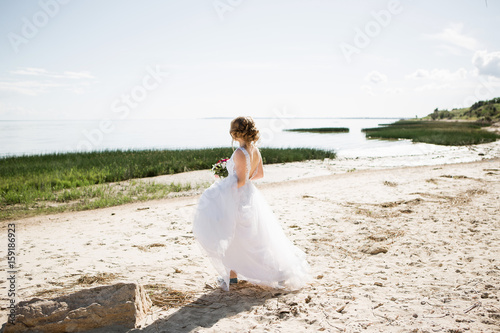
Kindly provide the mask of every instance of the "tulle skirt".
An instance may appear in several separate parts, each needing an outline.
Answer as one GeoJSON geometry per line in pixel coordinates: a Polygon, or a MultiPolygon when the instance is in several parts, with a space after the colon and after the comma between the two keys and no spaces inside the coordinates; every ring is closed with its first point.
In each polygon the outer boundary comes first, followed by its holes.
{"type": "Polygon", "coordinates": [[[224,279],[227,291],[229,284],[229,275],[231,270],[235,271],[240,279],[246,280],[252,283],[293,290],[299,289],[312,280],[309,272],[310,268],[307,262],[305,253],[297,247],[288,239],[271,209],[258,189],[249,181],[243,186],[237,189],[237,179],[235,174],[216,182],[201,195],[193,223],[193,232],[197,240],[209,257],[220,276],[224,279]]]}

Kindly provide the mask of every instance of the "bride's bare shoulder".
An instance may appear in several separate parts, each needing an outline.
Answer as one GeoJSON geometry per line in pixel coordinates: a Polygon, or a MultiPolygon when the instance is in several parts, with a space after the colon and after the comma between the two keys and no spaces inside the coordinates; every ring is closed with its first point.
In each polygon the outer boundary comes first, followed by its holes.
{"type": "Polygon", "coordinates": [[[234,160],[237,161],[245,160],[245,156],[244,152],[240,149],[236,149],[233,154],[234,156],[234,160]]]}

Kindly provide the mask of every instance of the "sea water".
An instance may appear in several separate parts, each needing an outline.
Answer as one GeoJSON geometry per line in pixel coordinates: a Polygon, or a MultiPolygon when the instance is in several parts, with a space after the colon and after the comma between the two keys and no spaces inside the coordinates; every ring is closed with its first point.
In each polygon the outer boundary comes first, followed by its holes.
{"type": "MultiPolygon", "coordinates": [[[[231,147],[231,138],[229,134],[230,118],[210,118],[205,119],[118,120],[112,120],[105,122],[98,120],[6,121],[0,121],[0,156],[10,156],[85,151],[143,149],[176,149],[218,147],[231,147]]],[[[333,118],[256,118],[256,123],[261,133],[260,147],[289,148],[308,147],[335,151],[339,156],[352,157],[373,157],[416,155],[449,149],[446,147],[420,143],[415,144],[408,140],[384,140],[368,139],[360,129],[376,127],[380,124],[391,123],[398,119],[377,118],[363,119],[333,118]],[[283,131],[292,128],[313,128],[316,127],[349,127],[349,133],[304,133],[283,131]]]]}

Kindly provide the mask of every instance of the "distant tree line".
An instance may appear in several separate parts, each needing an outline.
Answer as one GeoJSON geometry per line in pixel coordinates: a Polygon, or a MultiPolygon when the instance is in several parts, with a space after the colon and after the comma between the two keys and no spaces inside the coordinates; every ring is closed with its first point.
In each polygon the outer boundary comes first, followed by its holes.
{"type": "Polygon", "coordinates": [[[471,107],[462,109],[453,109],[452,111],[435,109],[432,113],[427,116],[433,120],[454,119],[475,119],[479,122],[491,123],[493,122],[500,121],[500,97],[485,101],[479,101],[473,104],[471,107]]]}
{"type": "Polygon", "coordinates": [[[498,98],[494,98],[488,101],[479,101],[473,104],[470,108],[470,110],[474,110],[479,108],[484,105],[500,104],[500,97],[496,97],[498,98]]]}

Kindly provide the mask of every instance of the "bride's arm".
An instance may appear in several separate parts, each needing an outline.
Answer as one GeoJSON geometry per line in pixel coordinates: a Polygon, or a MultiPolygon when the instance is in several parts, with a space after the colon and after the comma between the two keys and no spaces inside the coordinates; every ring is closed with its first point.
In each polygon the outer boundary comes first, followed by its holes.
{"type": "Polygon", "coordinates": [[[244,154],[241,150],[237,150],[234,155],[235,173],[238,179],[237,184],[238,188],[246,184],[246,174],[247,173],[246,166],[246,158],[244,154]]]}

